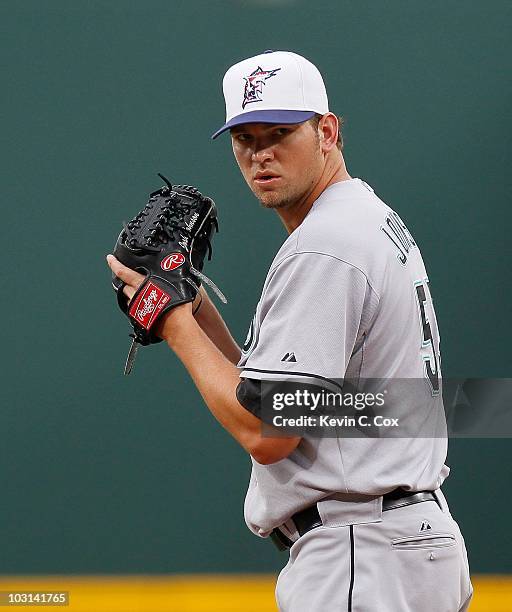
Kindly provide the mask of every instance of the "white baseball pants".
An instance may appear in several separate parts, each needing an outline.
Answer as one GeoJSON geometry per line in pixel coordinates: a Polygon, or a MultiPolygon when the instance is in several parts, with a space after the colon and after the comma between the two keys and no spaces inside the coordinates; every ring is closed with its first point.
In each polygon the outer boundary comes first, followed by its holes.
{"type": "Polygon", "coordinates": [[[382,521],[336,527],[318,527],[299,538],[290,549],[289,561],[279,575],[276,588],[276,597],[280,612],[463,612],[468,610],[473,591],[470,578],[466,549],[459,527],[452,517],[443,495],[437,492],[442,508],[432,500],[382,512],[382,521]]]}

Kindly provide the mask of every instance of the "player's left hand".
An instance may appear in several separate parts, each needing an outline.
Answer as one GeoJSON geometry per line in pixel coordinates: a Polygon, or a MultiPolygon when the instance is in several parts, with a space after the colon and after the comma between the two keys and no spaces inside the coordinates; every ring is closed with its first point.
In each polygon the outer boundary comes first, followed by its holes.
{"type": "MultiPolygon", "coordinates": [[[[116,276],[124,282],[123,292],[130,301],[144,280],[144,276],[121,263],[114,255],[108,254],[106,258],[109,266],[114,275],[116,276]]],[[[198,294],[191,305],[194,311],[201,302],[202,296],[198,294]]]]}
{"type": "Polygon", "coordinates": [[[173,185],[161,175],[166,185],[151,193],[145,207],[132,219],[123,225],[123,229],[118,236],[113,253],[107,256],[107,262],[112,272],[112,286],[116,294],[119,308],[128,318],[133,328],[132,344],[125,368],[125,374],[130,372],[138,345],[146,346],[166,340],[177,330],[181,332],[189,317],[193,314],[193,304],[199,307],[201,298],[199,296],[201,281],[210,285],[225,302],[224,297],[215,285],[202,271],[205,258],[211,258],[211,241],[217,228],[217,215],[215,203],[192,186],[182,185],[173,185]]]}
{"type": "Polygon", "coordinates": [[[128,300],[131,300],[136,291],[145,279],[144,275],[137,272],[124,265],[113,255],[109,254],[107,257],[107,262],[113,274],[123,281],[125,285],[123,288],[123,293],[127,296],[128,300]]]}

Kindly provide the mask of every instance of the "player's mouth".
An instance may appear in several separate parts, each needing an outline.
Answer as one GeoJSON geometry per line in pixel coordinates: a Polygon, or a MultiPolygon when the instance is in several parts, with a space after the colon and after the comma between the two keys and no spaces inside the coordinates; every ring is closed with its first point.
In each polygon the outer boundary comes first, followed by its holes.
{"type": "Polygon", "coordinates": [[[272,172],[266,171],[260,171],[255,174],[253,181],[256,185],[261,186],[274,186],[281,178],[280,176],[272,172]]]}

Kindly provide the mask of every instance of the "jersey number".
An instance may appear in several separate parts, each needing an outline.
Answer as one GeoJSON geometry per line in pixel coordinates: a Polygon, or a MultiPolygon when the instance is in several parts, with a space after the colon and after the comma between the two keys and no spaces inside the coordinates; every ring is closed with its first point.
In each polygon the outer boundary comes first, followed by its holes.
{"type": "Polygon", "coordinates": [[[428,299],[433,310],[432,302],[428,288],[428,278],[423,281],[415,283],[416,295],[418,301],[422,326],[422,348],[428,350],[429,355],[424,355],[425,373],[430,385],[433,396],[438,395],[440,386],[439,379],[439,364],[438,357],[439,347],[435,345],[430,322],[426,313],[426,304],[428,299]]]}

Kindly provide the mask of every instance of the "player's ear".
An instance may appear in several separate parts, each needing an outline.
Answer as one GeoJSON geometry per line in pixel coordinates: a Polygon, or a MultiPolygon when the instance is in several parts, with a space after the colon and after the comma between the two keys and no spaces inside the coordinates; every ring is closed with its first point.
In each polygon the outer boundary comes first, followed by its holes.
{"type": "Polygon", "coordinates": [[[320,145],[323,151],[327,152],[336,146],[339,126],[338,119],[334,114],[329,112],[323,115],[319,122],[318,129],[319,131],[320,145]]]}

